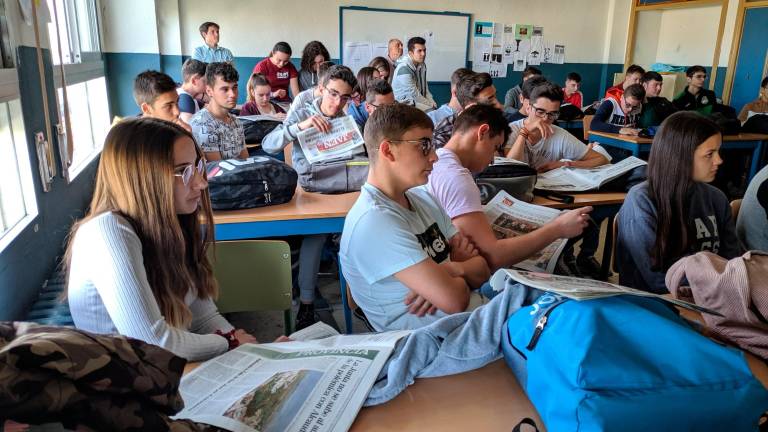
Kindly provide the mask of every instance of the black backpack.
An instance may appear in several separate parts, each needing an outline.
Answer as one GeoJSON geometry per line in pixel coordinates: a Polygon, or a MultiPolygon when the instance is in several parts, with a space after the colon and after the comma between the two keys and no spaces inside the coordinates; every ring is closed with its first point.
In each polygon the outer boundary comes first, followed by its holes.
{"type": "Polygon", "coordinates": [[[489,166],[474,178],[481,193],[481,200],[482,204],[487,204],[500,190],[504,190],[515,198],[528,202],[533,201],[533,192],[537,177],[537,173],[535,169],[525,164],[498,164],[489,166]]]}
{"type": "Polygon", "coordinates": [[[720,128],[723,135],[738,135],[741,131],[741,123],[737,118],[733,118],[728,115],[721,112],[714,112],[710,115],[710,119],[714,121],[718,126],[720,128]]]}
{"type": "Polygon", "coordinates": [[[742,131],[750,133],[755,133],[768,134],[768,114],[756,114],[751,117],[746,121],[742,127],[742,131]]]}
{"type": "Polygon", "coordinates": [[[581,109],[576,106],[572,104],[569,104],[561,106],[560,111],[559,120],[566,121],[571,121],[581,119],[583,118],[585,114],[581,109]]]}
{"type": "Polygon", "coordinates": [[[274,120],[261,120],[255,121],[240,117],[239,119],[243,126],[246,144],[260,144],[263,140],[263,138],[283,122],[274,120]]]}
{"type": "Polygon", "coordinates": [[[209,162],[206,167],[211,202],[213,210],[227,210],[252,208],[285,203],[291,200],[296,190],[298,177],[296,171],[285,163],[270,157],[257,156],[244,159],[231,159],[209,162]]]}

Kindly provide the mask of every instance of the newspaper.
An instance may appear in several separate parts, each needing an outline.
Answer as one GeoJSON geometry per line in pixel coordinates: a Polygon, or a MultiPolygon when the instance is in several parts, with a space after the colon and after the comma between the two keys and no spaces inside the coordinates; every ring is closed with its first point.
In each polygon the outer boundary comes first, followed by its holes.
{"type": "MultiPolygon", "coordinates": [[[[484,208],[484,212],[496,237],[500,239],[513,237],[529,233],[539,228],[559,215],[561,211],[524,202],[513,197],[504,191],[500,191],[484,208]]],[[[567,241],[566,239],[558,239],[524,261],[517,263],[516,267],[527,270],[552,273],[567,241]]]]}
{"type": "Polygon", "coordinates": [[[284,120],[274,115],[266,114],[262,114],[258,115],[240,116],[238,118],[242,120],[246,120],[254,122],[261,121],[277,121],[281,122],[284,120]]]}
{"type": "Polygon", "coordinates": [[[307,129],[298,133],[298,141],[307,160],[311,163],[313,163],[346,157],[361,151],[364,144],[364,140],[354,120],[351,116],[343,116],[330,120],[331,130],[327,133],[323,133],[313,127],[307,129]]]}
{"type": "Polygon", "coordinates": [[[340,333],[330,326],[319,320],[317,323],[289,335],[289,338],[295,341],[304,341],[320,339],[340,335],[340,333]]]}
{"type": "Polygon", "coordinates": [[[511,158],[502,157],[498,156],[495,156],[492,165],[523,165],[527,166],[528,164],[524,162],[511,158]]]}
{"type": "Polygon", "coordinates": [[[658,298],[684,308],[699,312],[723,316],[716,311],[681,300],[624,286],[596,280],[534,272],[520,271],[509,269],[499,269],[490,280],[491,286],[496,287],[504,286],[504,278],[508,276],[516,281],[528,286],[555,293],[568,298],[579,301],[627,294],[632,295],[658,298]]]}
{"type": "Polygon", "coordinates": [[[646,164],[646,162],[633,156],[631,156],[615,164],[608,164],[598,167],[589,169],[562,167],[538,175],[535,187],[538,189],[556,191],[567,191],[576,192],[596,189],[605,183],[618,177],[632,169],[646,164]]]}
{"type": "Polygon", "coordinates": [[[318,340],[263,344],[246,344],[204,363],[182,378],[179,388],[186,407],[173,418],[183,418],[233,431],[252,432],[290,431],[301,432],[346,431],[350,427],[397,341],[410,331],[396,331],[375,334],[334,336],[318,340]]]}

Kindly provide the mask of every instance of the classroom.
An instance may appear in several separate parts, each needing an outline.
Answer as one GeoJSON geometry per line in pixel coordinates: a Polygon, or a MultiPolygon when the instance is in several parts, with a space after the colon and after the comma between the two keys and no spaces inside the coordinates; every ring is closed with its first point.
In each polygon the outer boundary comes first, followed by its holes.
{"type": "Polygon", "coordinates": [[[0,431],[86,430],[443,431],[525,431],[768,430],[768,91],[768,0],[451,0],[206,1],[202,0],[0,0],[0,431]]]}

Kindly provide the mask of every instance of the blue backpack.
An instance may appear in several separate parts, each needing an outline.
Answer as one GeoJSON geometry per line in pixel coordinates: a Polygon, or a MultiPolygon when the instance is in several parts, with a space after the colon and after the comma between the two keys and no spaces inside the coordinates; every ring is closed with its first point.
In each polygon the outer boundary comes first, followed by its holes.
{"type": "Polygon", "coordinates": [[[548,431],[757,431],[760,417],[768,408],[768,392],[752,374],[741,351],[721,345],[695,331],[670,306],[659,300],[627,295],[575,302],[547,292],[531,306],[520,309],[507,320],[507,337],[501,337],[505,359],[539,413],[548,431]]]}

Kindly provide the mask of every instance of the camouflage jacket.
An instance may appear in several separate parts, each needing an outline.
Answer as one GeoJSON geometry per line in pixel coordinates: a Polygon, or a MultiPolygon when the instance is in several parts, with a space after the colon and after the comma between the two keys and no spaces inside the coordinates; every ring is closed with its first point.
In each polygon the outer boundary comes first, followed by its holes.
{"type": "Polygon", "coordinates": [[[22,322],[0,322],[0,418],[34,424],[61,422],[67,428],[119,431],[201,431],[203,426],[187,421],[173,421],[169,417],[183,408],[183,401],[178,391],[178,386],[186,360],[158,347],[128,337],[96,335],[72,328],[45,326],[22,322]]]}

